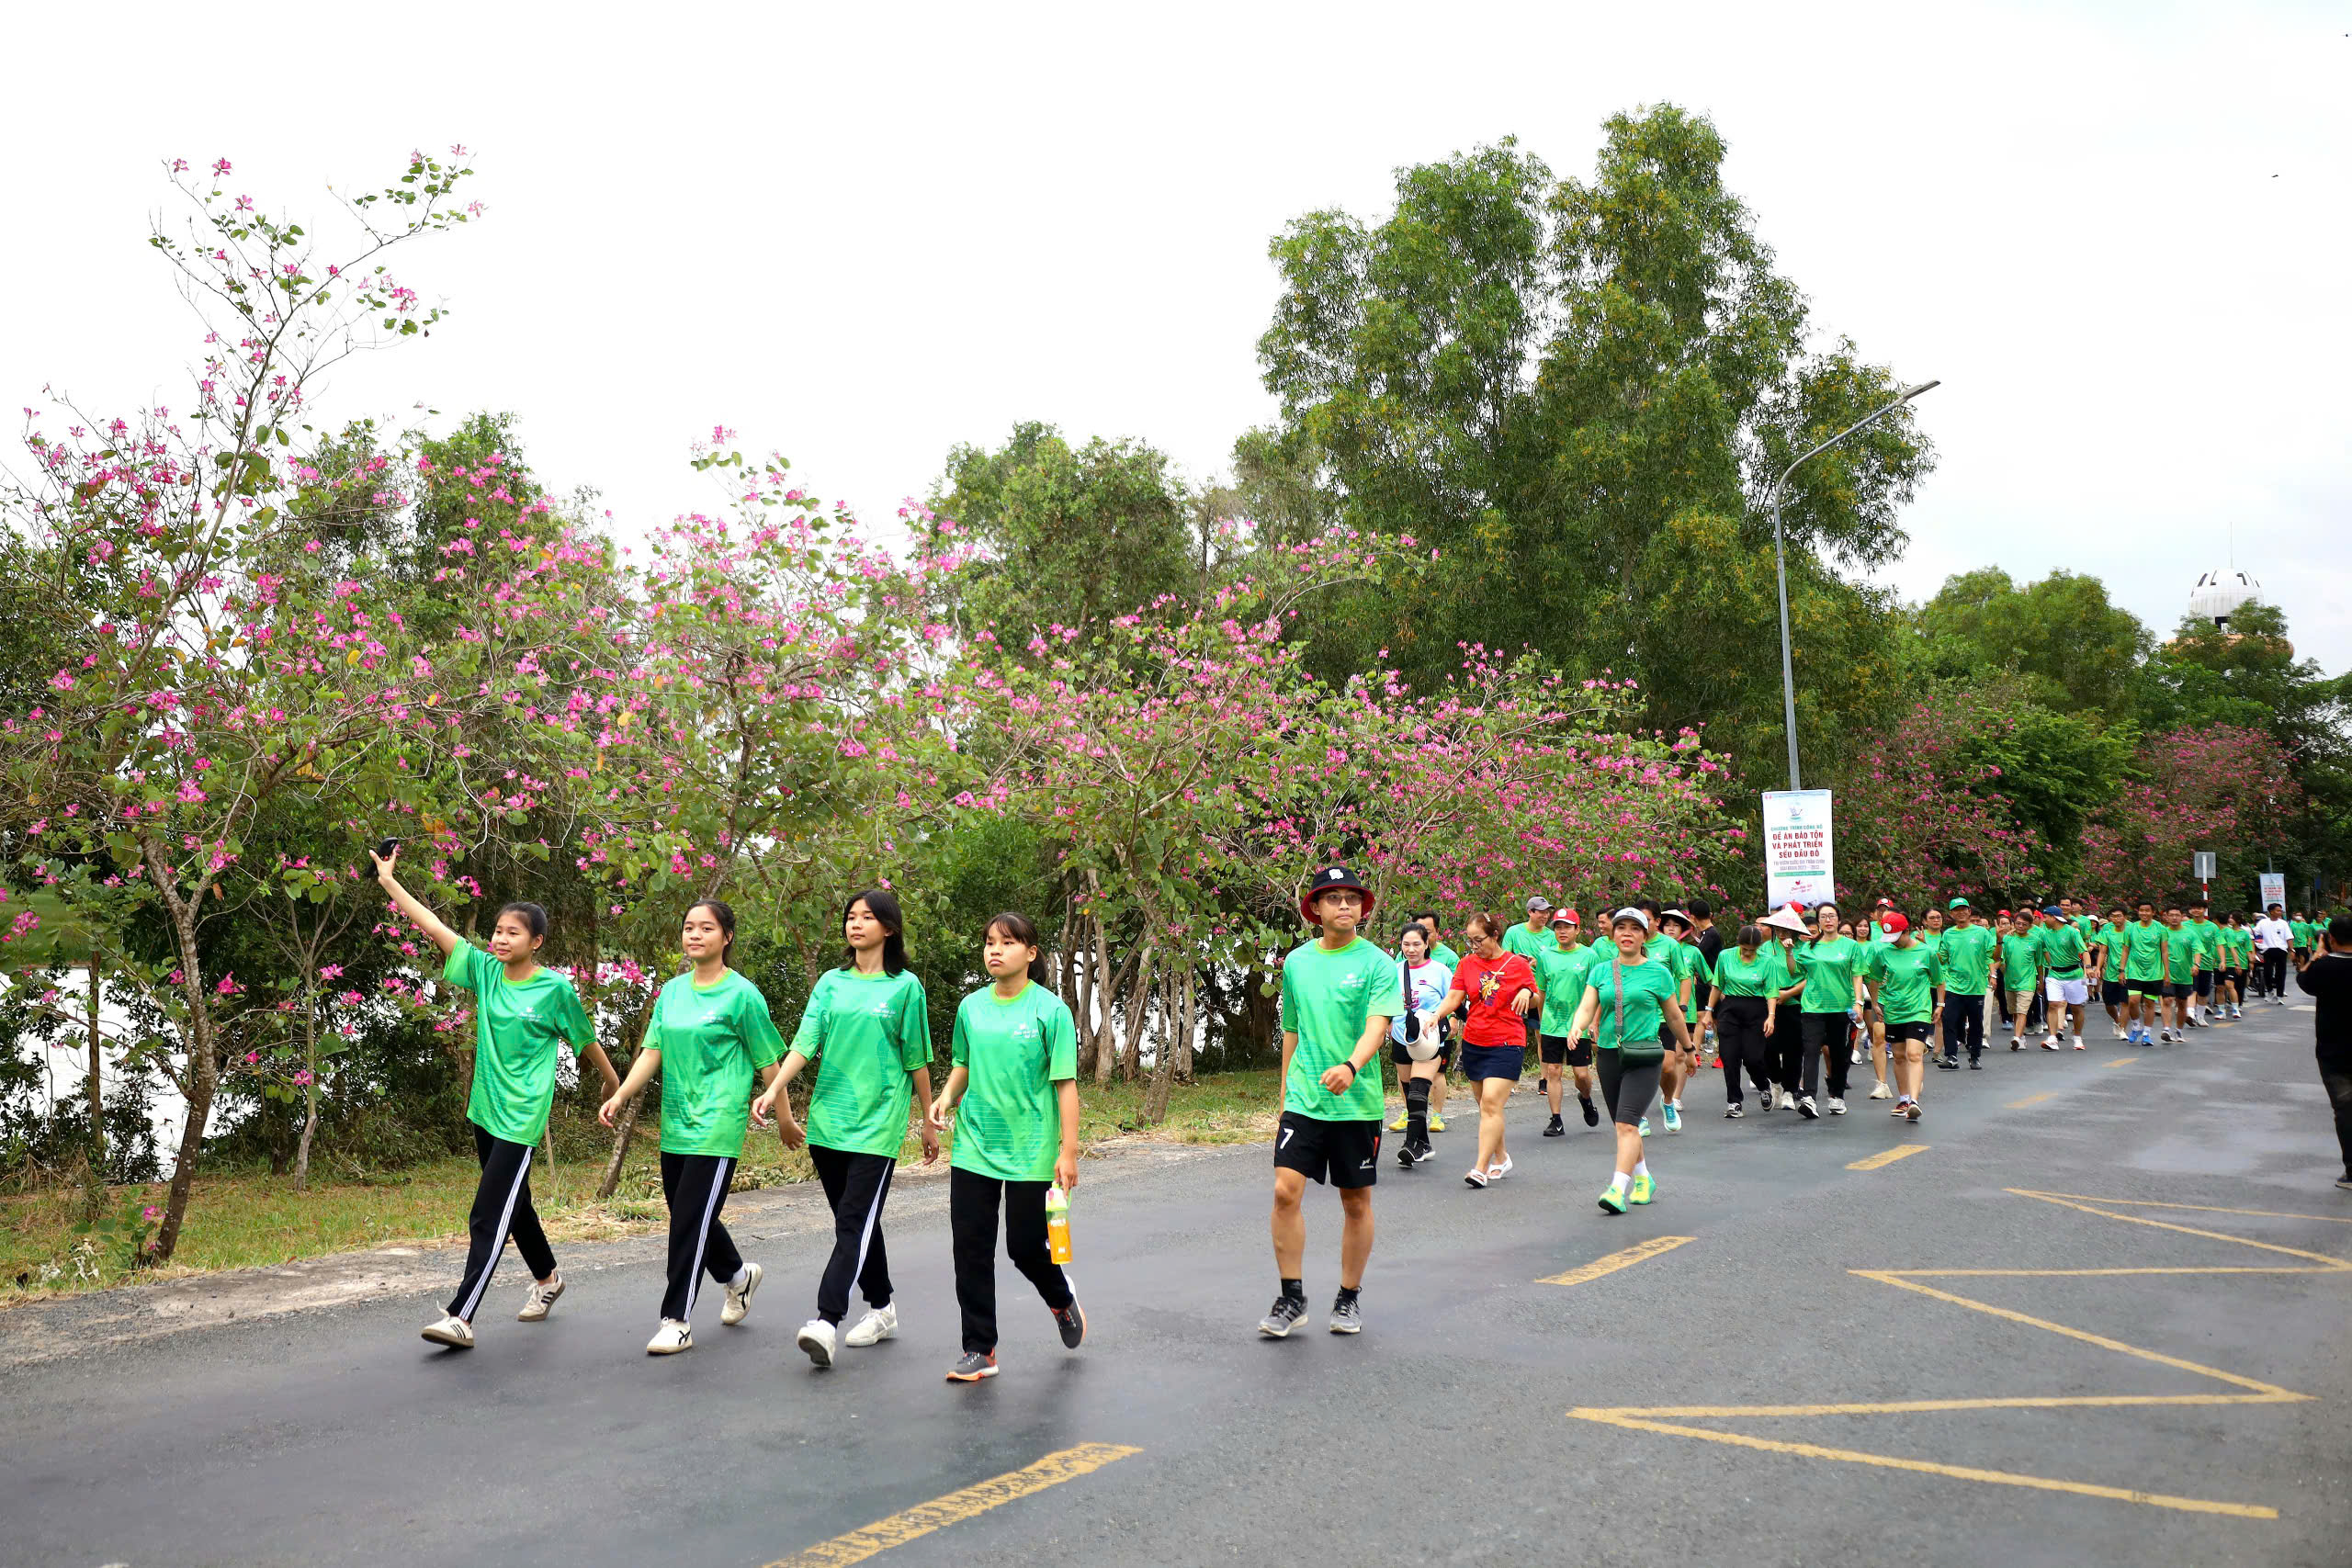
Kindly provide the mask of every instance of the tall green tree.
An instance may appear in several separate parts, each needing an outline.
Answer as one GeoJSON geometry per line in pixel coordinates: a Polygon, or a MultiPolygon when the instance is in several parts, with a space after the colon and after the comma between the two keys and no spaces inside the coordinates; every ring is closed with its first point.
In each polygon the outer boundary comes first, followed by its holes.
{"type": "Polygon", "coordinates": [[[2061,570],[2021,586],[1996,566],[1952,576],[1912,617],[1906,661],[1930,676],[1974,680],[2006,670],[2024,679],[2034,697],[2063,709],[2129,717],[2139,665],[2152,650],[2153,638],[2136,616],[2111,603],[2100,579],[2061,570]]]}
{"type": "MultiPolygon", "coordinates": [[[[1561,179],[1511,140],[1397,173],[1395,210],[1375,223],[1331,209],[1296,219],[1271,247],[1285,289],[1259,347],[1267,386],[1281,399],[1283,434],[1312,454],[1342,516],[1437,549],[1430,590],[1382,640],[1420,683],[1457,668],[1463,643],[1534,649],[1544,662],[1577,673],[1611,668],[1644,683],[1653,721],[1668,727],[1778,706],[1777,612],[1756,589],[1771,576],[1765,488],[1796,454],[1884,401],[1896,381],[1842,341],[1811,352],[1806,302],[1756,235],[1752,214],[1723,181],[1724,141],[1705,118],[1667,105],[1610,118],[1591,178],[1561,179]]],[[[1895,514],[1932,459],[1905,410],[1806,466],[1781,502],[1797,597],[1815,597],[1826,636],[1798,640],[1799,684],[1811,694],[1805,746],[1835,748],[1889,670],[1883,636],[1888,606],[1838,574],[1891,560],[1903,543],[1895,514]]]]}
{"type": "Polygon", "coordinates": [[[959,539],[980,547],[980,558],[955,583],[953,609],[967,634],[993,630],[1010,648],[1024,645],[1033,626],[1091,627],[1106,618],[1143,609],[1163,595],[1190,596],[1201,583],[1191,494],[1163,453],[1137,441],[1095,438],[1074,449],[1054,425],[1025,421],[993,452],[967,445],[953,448],[930,499],[934,543],[959,539]]]}

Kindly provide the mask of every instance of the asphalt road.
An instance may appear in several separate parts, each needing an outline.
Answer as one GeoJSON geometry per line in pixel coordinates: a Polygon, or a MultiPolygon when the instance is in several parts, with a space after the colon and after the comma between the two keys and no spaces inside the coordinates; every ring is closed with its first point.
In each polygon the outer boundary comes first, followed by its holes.
{"type": "Polygon", "coordinates": [[[2344,1563],[2352,1553],[2352,1195],[2334,1190],[2335,1145],[2310,1056],[2308,1010],[2262,1010],[2184,1047],[1991,1055],[1983,1073],[1928,1073],[1926,1121],[1909,1129],[1865,1100],[1844,1120],[1722,1119],[1718,1074],[1691,1087],[1686,1132],[1652,1140],[1660,1201],[1616,1219],[1593,1205],[1611,1162],[1605,1132],[1544,1141],[1531,1096],[1512,1109],[1513,1178],[1486,1193],[1461,1185],[1474,1117],[1458,1118],[1422,1172],[1383,1171],[1363,1337],[1322,1332],[1336,1271],[1337,1201],[1309,1188],[1311,1332],[1262,1343],[1253,1330],[1272,1292],[1264,1145],[1102,1168],[1077,1194],[1078,1281],[1092,1336],[1071,1355],[1010,1265],[1000,1267],[1003,1376],[970,1388],[940,1381],[958,1342],[944,1213],[935,1188],[895,1203],[890,1229],[903,1335],[817,1374],[791,1345],[811,1306],[821,1241],[803,1228],[738,1232],[769,1272],[748,1325],[722,1330],[709,1292],[689,1355],[646,1358],[661,1281],[647,1254],[569,1249],[572,1287],[546,1325],[513,1324],[525,1273],[509,1257],[470,1353],[439,1352],[416,1338],[433,1298],[413,1294],[146,1339],[0,1372],[0,1562],[9,1564],[651,1563],[760,1568],[885,1519],[880,1564],[1517,1563],[2344,1563]],[[944,1496],[1077,1448],[1068,1478],[981,1512],[944,1496]],[[1541,1282],[1656,1239],[1653,1255],[1568,1285],[1541,1282]],[[1849,1163],[1910,1143],[1922,1150],[1868,1170],[1849,1163]]]}

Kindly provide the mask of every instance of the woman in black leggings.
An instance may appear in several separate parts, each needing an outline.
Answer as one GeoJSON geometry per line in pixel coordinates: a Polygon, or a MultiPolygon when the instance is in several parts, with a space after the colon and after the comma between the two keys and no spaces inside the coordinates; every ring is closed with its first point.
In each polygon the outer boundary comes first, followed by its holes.
{"type": "Polygon", "coordinates": [[[1762,1098],[1763,1108],[1770,1111],[1775,1058],[1770,1038],[1775,1031],[1779,990],[1794,977],[1788,959],[1777,945],[1766,945],[1764,931],[1752,922],[1738,928],[1736,948],[1718,954],[1708,1002],[1700,1021],[1702,1029],[1711,1018],[1716,1029],[1727,1099],[1726,1119],[1744,1117],[1741,1075],[1743,1068],[1762,1098]]]}

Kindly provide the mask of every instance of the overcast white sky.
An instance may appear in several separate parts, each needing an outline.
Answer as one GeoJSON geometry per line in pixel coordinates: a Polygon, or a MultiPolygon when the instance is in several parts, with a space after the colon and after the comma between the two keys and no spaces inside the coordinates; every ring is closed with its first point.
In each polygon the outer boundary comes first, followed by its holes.
{"type": "Polygon", "coordinates": [[[164,195],[155,160],[232,158],[235,187],[300,216],[325,210],[323,186],[379,183],[412,146],[471,149],[488,218],[409,261],[406,279],[455,311],[444,331],[339,372],[317,413],[514,411],[531,460],[557,489],[589,483],[631,528],[708,499],[684,456],[718,422],[790,456],[812,489],[879,518],[927,487],[952,443],[998,441],[1019,418],[1152,441],[1201,478],[1220,469],[1235,434],[1272,413],[1253,354],[1276,289],[1265,243],[1287,218],[1323,205],[1385,210],[1393,169],[1513,132],[1560,171],[1588,172],[1609,112],[1668,99],[1712,115],[1732,146],[1728,173],[1827,333],[1844,333],[1905,378],[1944,381],[1919,407],[1942,464],[1905,518],[1913,546],[1893,581],[1915,597],[1971,566],[2094,571],[2159,631],[2173,626],[2197,573],[2236,549],[2331,673],[2352,664],[2351,6],[438,6],[313,10],[283,26],[179,6],[114,7],[98,31],[73,6],[28,7],[10,30],[0,397],[29,404],[49,380],[96,404],[182,400],[192,333],[143,229],[164,195]]]}

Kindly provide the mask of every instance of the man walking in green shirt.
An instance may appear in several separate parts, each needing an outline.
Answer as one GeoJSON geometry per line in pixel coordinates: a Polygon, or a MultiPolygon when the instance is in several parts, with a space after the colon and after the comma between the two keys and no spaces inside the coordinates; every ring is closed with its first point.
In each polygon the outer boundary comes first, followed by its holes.
{"type": "Polygon", "coordinates": [[[1401,968],[1357,931],[1375,903],[1370,889],[1344,865],[1329,865],[1317,872],[1300,905],[1301,917],[1321,928],[1319,937],[1293,950],[1283,962],[1281,998],[1284,1101],[1277,1131],[1272,1236],[1281,1291],[1258,1329],[1263,1337],[1283,1338],[1305,1317],[1303,1190],[1308,1178],[1339,1189],[1343,1210],[1339,1292],[1328,1324],[1332,1333],[1353,1335],[1363,1330],[1360,1290],[1374,1239],[1372,1190],[1376,1181],[1384,1100],[1378,1069],[1365,1076],[1404,1001],[1401,968]]]}

